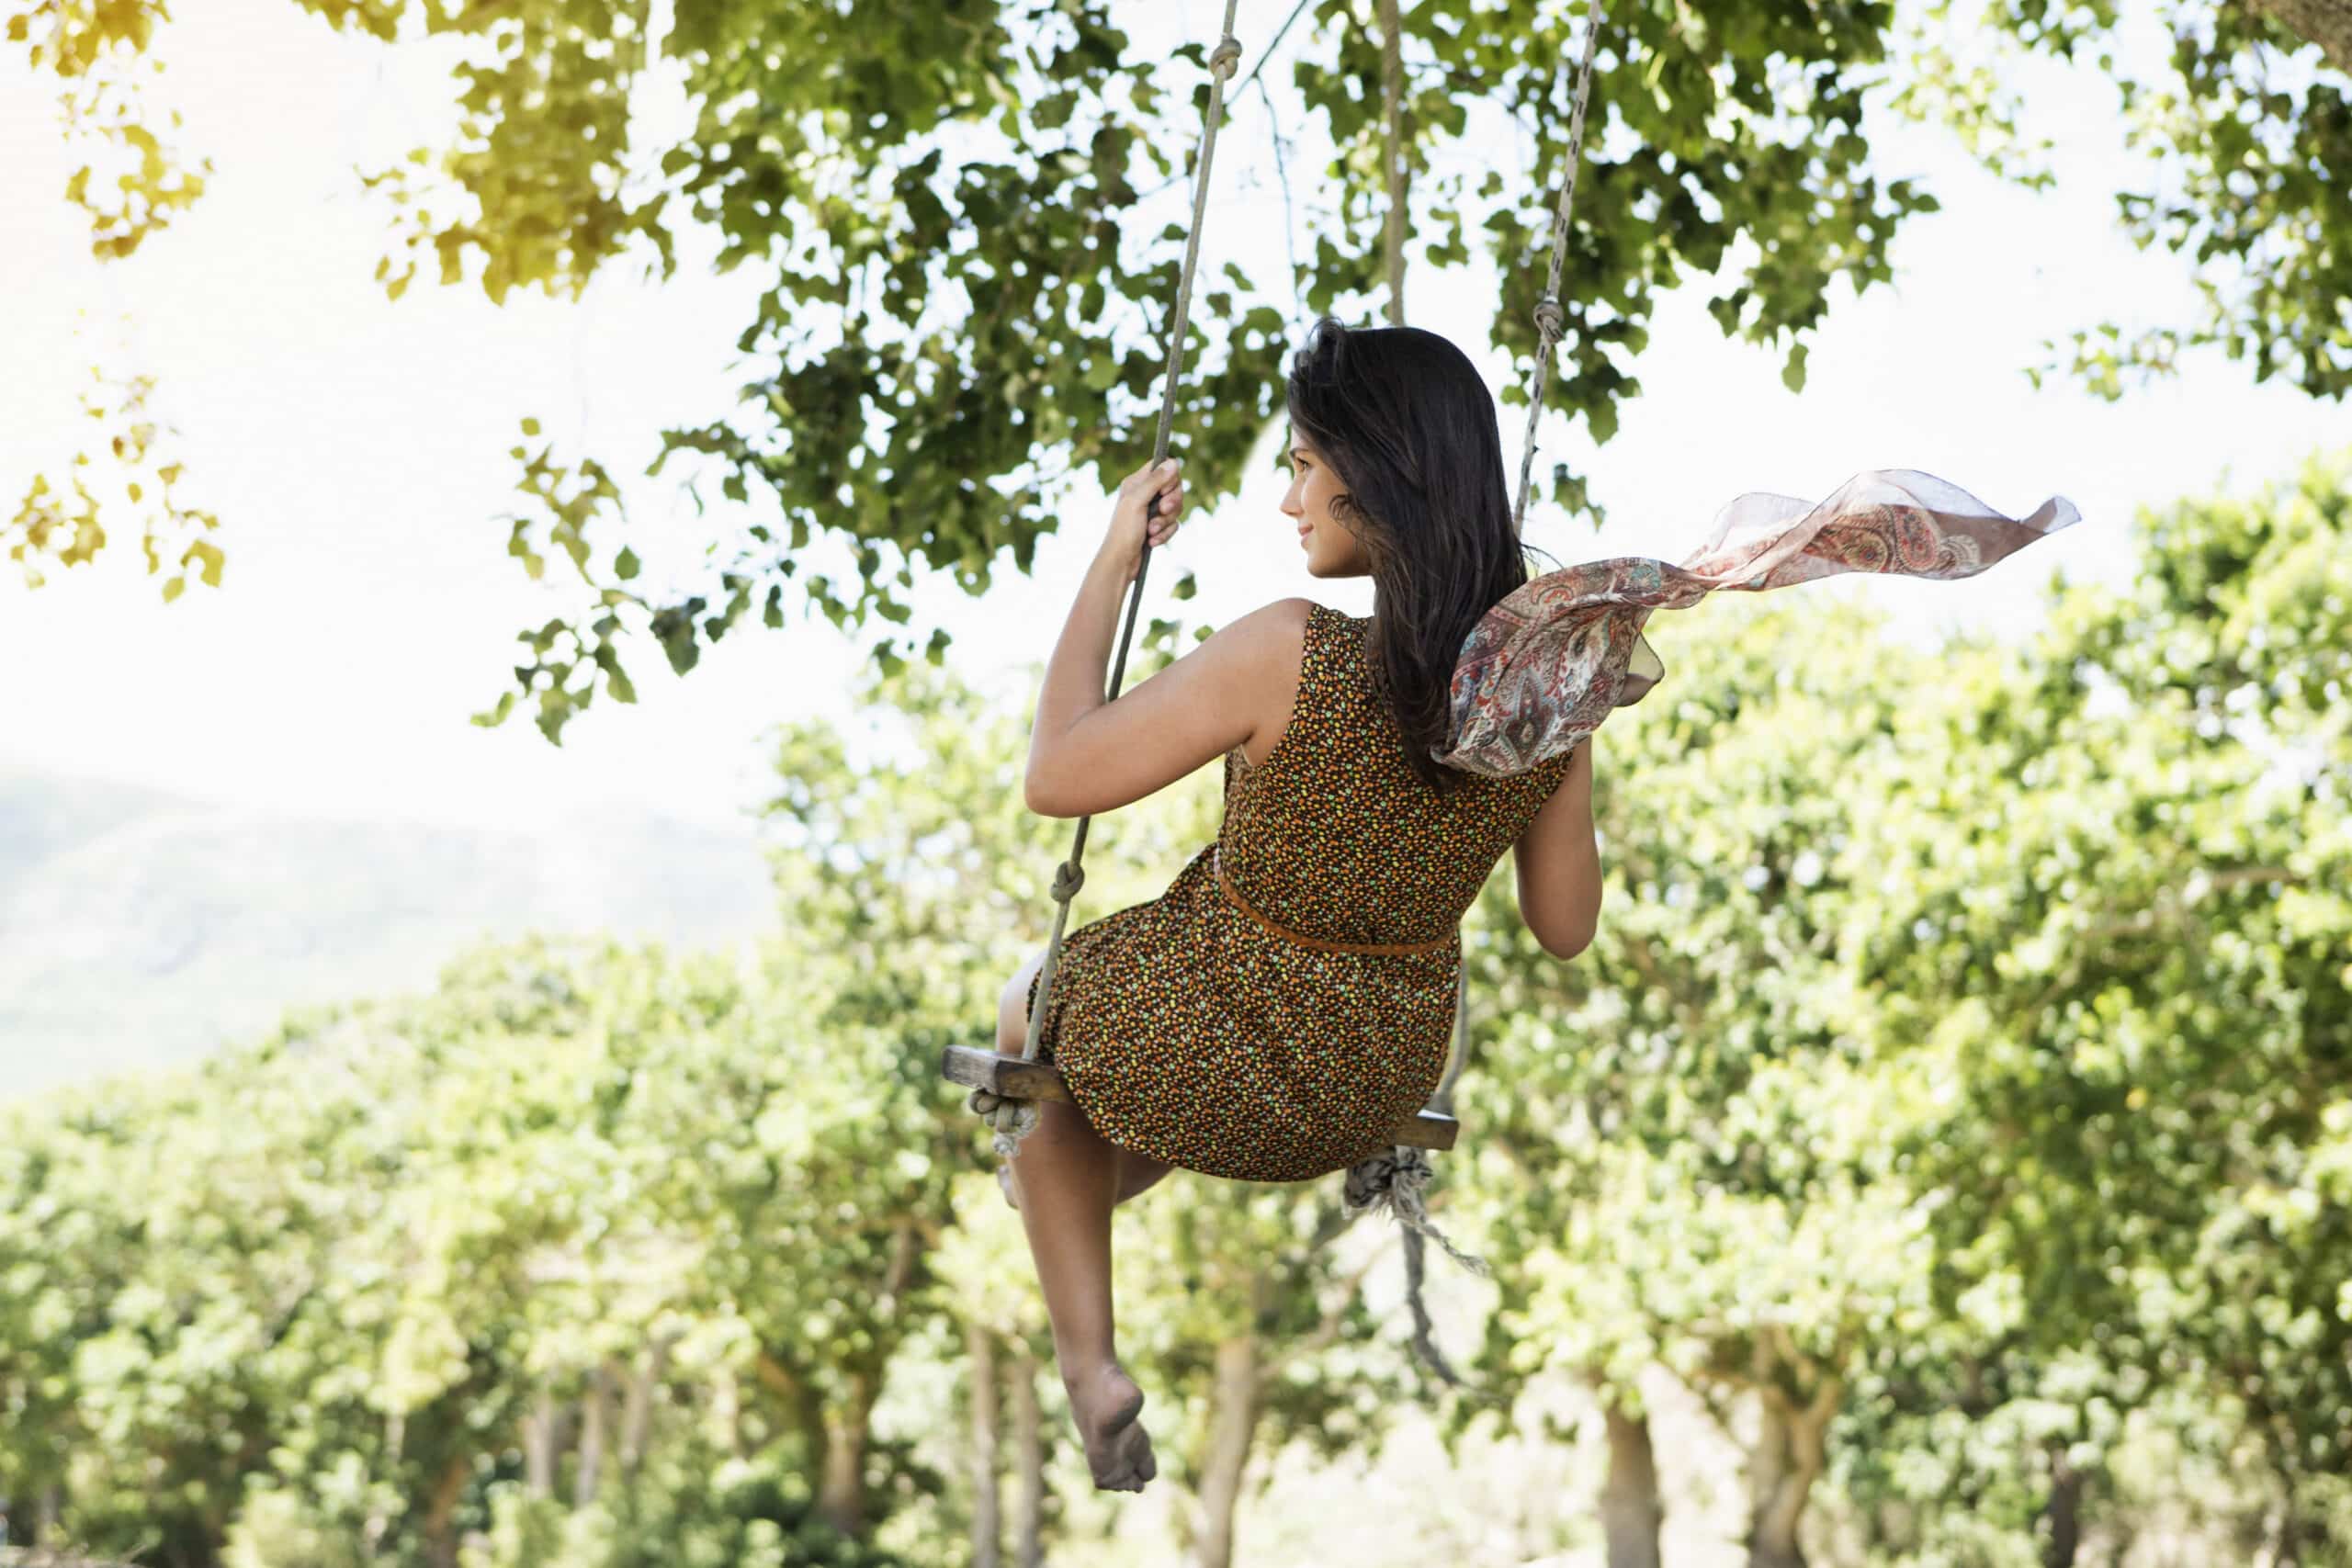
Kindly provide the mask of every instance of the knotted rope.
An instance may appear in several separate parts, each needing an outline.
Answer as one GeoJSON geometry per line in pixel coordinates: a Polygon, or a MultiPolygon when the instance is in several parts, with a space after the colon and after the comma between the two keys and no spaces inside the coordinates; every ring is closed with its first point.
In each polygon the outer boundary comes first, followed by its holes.
{"type": "Polygon", "coordinates": [[[1523,522],[1539,423],[1553,349],[1564,332],[1565,316],[1559,295],[1573,198],[1576,189],[1592,64],[1603,7],[1601,0],[1587,0],[1589,7],[1577,86],[1574,99],[1567,156],[1567,174],[1553,226],[1551,256],[1545,289],[1532,313],[1540,339],[1531,382],[1522,457],[1513,512],[1515,528],[1523,522]]]}
{"type": "MultiPolygon", "coordinates": [[[[1435,1173],[1423,1149],[1399,1144],[1348,1169],[1342,1195],[1344,1212],[1351,1217],[1374,1209],[1385,1210],[1403,1229],[1408,1304],[1413,1320],[1412,1348],[1426,1365],[1447,1383],[1461,1387],[1462,1380],[1436,1347],[1432,1323],[1424,1299],[1425,1240],[1433,1240],[1464,1269],[1482,1278],[1490,1274],[1484,1258],[1464,1252],[1429,1220],[1424,1195],[1435,1173]]],[[[1467,1054],[1467,953],[1457,977],[1457,1006],[1453,1049],[1447,1070],[1427,1108],[1442,1114],[1453,1115],[1453,1088],[1467,1054]]]]}

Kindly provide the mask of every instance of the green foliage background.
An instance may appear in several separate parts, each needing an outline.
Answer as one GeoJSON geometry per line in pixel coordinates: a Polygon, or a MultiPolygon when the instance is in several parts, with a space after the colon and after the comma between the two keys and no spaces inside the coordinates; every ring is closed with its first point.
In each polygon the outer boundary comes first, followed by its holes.
{"type": "MultiPolygon", "coordinates": [[[[1464,1396],[1422,1379],[1364,1285],[1394,1269],[1394,1235],[1340,1224],[1336,1183],[1244,1186],[1178,1175],[1117,1217],[1122,1349],[1152,1392],[1169,1487],[1204,1520],[1234,1358],[1247,1356],[1258,1453],[1375,1454],[1418,1399],[1459,1439],[1535,1423],[1526,1396],[1564,1379],[1633,1412],[1661,1371],[1702,1396],[1745,1448],[1751,1506],[1792,1497],[1819,1562],[2039,1564],[2060,1490],[2107,1552],[2161,1531],[2206,1550],[2341,1562],[2352,1548],[2352,452],[2256,498],[2189,500],[2137,524],[2145,569],[2124,592],[2054,582],[2047,629],[2029,644],[1906,649],[1862,611],[1794,594],[1723,603],[1658,627],[1673,676],[1600,736],[1596,802],[1609,885],[1599,941],[1573,964],[1549,961],[1515,922],[1499,871],[1471,926],[1476,1053],[1442,1190],[1448,1222],[1498,1269],[1464,1396]]],[[[58,1500],[58,1535],[88,1551],[161,1563],[962,1564],[969,1560],[968,1333],[1052,1362],[1016,1219],[996,1197],[980,1130],[933,1073],[941,1043],[983,1038],[1001,984],[1039,943],[1065,829],[1019,807],[1023,713],[920,663],[868,683],[869,728],[788,726],[775,736],[777,936],[755,959],[548,940],[483,948],[450,966],[435,992],[296,1012],[266,1038],[177,1076],[75,1088],[0,1113],[0,1495],[58,1500]],[[532,1475],[532,1423],[567,1420],[551,1474],[532,1475]]],[[[1208,773],[1104,823],[1082,901],[1096,912],[1150,897],[1217,822],[1208,773]]],[[[1047,1398],[1048,1539],[1076,1551],[1103,1526],[1047,1398]]],[[[1173,655],[1179,628],[1161,626],[1142,671],[1173,655]]]]}
{"type": "MultiPolygon", "coordinates": [[[[367,175],[390,229],[378,281],[572,291],[631,254],[670,273],[681,223],[707,223],[766,286],[736,344],[762,362],[730,418],[663,431],[649,470],[718,481],[702,583],[649,592],[610,466],[523,426],[509,553],[535,578],[560,552],[580,581],[579,610],[534,627],[490,725],[526,700],[549,741],[596,694],[634,701],[623,649],[644,634],[678,673],[754,609],[881,633],[862,696],[895,739],[793,726],[775,737],[776,937],[755,961],[548,939],[469,953],[430,994],[295,1011],[266,1038],[173,1077],[106,1083],[0,1108],[0,1491],[62,1541],[174,1567],[965,1563],[973,1560],[970,1347],[1051,1359],[1021,1247],[936,1054],[984,1035],[999,987],[1039,942],[1062,830],[1019,809],[1020,712],[970,689],[930,641],[900,641],[919,573],[979,594],[1006,562],[1024,571],[1073,478],[1114,479],[1148,445],[1182,234],[1133,215],[1189,181],[1204,46],[1141,60],[1103,0],[899,6],[887,30],[814,0],[684,6],[659,42],[698,114],[677,145],[632,146],[629,89],[655,61],[646,4],[300,2],[338,29],[465,37],[460,137],[367,175]],[[820,541],[846,547],[844,575],[803,570],[820,541]]],[[[1610,886],[1599,941],[1571,966],[1544,958],[1493,882],[1472,940],[1477,1049],[1444,1204],[1498,1274],[1460,1396],[1426,1384],[1365,1292],[1388,1238],[1340,1224],[1336,1190],[1171,1180],[1119,1219],[1123,1347],[1153,1393],[1181,1545],[1213,1557],[1242,1450],[1372,1453],[1427,1399],[1453,1443],[1524,1423],[1539,1386],[1568,1381],[1625,1421],[1664,1376],[1696,1393],[1745,1449],[1749,1561],[1874,1563],[2043,1564],[2070,1520],[2112,1559],[2161,1537],[2220,1561],[2352,1562],[2352,458],[2331,454],[2256,500],[2191,500],[2139,521],[2142,574],[2126,592],[2062,585],[2035,643],[1907,650],[1860,612],[1815,602],[1722,604],[1668,628],[1673,679],[1601,738],[1597,803],[1610,886]]],[[[1613,7],[1570,242],[1556,407],[1609,439],[1660,293],[1753,245],[1711,311],[1724,333],[1779,350],[1792,389],[1835,284],[1886,281],[1892,237],[1935,196],[1871,172],[1863,97],[1951,125],[1996,173],[2046,181],[1996,63],[1966,58],[1947,8],[1690,2],[1613,7]]],[[[2115,76],[2153,188],[2116,193],[2126,231],[2188,259],[2207,315],[2125,339],[2112,322],[2077,333],[2064,372],[2107,397],[2203,343],[2325,399],[2352,386],[2345,52],[2321,34],[2317,70],[2282,6],[2161,5],[2176,50],[2159,81],[2130,80],[2111,52],[2123,8],[2014,1],[1985,12],[1995,51],[2044,51],[2115,76]]],[[[1202,501],[1229,492],[1272,415],[1286,321],[1375,299],[1387,193],[1374,6],[1313,0],[1288,59],[1294,96],[1329,143],[1307,255],[1287,277],[1204,276],[1174,423],[1202,501]]],[[[1582,12],[1531,0],[1424,0],[1404,10],[1415,277],[1488,254],[1504,280],[1490,341],[1524,358],[1550,194],[1437,159],[1498,110],[1521,167],[1559,169],[1582,12]]],[[[125,258],[202,197],[206,177],[140,95],[166,14],[155,0],[0,0],[6,40],[61,87],[67,133],[135,154],[123,181],[68,183],[100,262],[125,258]]],[[[27,486],[0,532],[30,582],[105,548],[115,471],[165,598],[220,581],[228,556],[133,374],[85,400],[105,439],[27,486]]],[[[1216,826],[1206,778],[1120,816],[1089,868],[1093,908],[1144,899],[1216,826]]],[[[1101,1525],[1054,1438],[1041,1539],[1076,1549],[1101,1525]]],[[[1549,500],[1601,517],[1580,475],[1557,468],[1549,500]]]]}

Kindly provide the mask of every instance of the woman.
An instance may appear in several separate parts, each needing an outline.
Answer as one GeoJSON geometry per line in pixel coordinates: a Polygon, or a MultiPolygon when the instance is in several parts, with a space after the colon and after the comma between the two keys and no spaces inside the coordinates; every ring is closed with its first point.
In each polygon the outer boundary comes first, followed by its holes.
{"type": "MultiPolygon", "coordinates": [[[[1114,1355],[1110,1282],[1110,1211],[1177,1167],[1238,1179],[1295,1182],[1371,1158],[1440,1082],[1453,1031],[1460,959],[1457,923],[1506,850],[1515,852],[1520,914],[1546,953],[1569,959],[1592,941],[1600,901],[1589,743],[1505,778],[1453,772],[1431,759],[1446,739],[1448,687],[1471,629],[1529,574],[1511,513],[1494,402],[1470,360],[1442,336],[1408,327],[1352,331],[1326,317],[1310,333],[1287,378],[1294,475],[1281,510],[1295,520],[1310,576],[1374,578],[1374,615],[1356,618],[1295,596],[1246,615],[1113,703],[1102,699],[1118,610],[1144,548],[1174,537],[1185,500],[1178,464],[1136,471],[1121,483],[1108,532],[1046,667],[1023,784],[1030,808],[1065,818],[1115,810],[1223,759],[1227,814],[1216,841],[1193,857],[1161,897],[1068,932],[1037,1055],[1058,1066],[1076,1104],[1048,1103],[1012,1163],[1012,1195],[1023,1213],[1074,1416],[1098,1487],[1137,1491],[1156,1472],[1138,1389],[1114,1355]]],[[[1042,953],[1006,987],[997,1049],[1022,1053],[1042,953]]]]}

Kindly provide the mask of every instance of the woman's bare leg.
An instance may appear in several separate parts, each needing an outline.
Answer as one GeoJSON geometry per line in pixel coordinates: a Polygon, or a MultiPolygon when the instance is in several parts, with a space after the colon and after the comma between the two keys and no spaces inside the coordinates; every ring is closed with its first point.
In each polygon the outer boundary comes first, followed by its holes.
{"type": "MultiPolygon", "coordinates": [[[[1123,1146],[1112,1145],[1116,1174],[1114,1205],[1122,1205],[1156,1184],[1174,1168],[1123,1146]]],[[[1007,1187],[1008,1205],[1019,1209],[1018,1197],[1007,1187]]]]}
{"type": "MultiPolygon", "coordinates": [[[[1111,1213],[1123,1187],[1119,1150],[1098,1135],[1075,1105],[1044,1101],[1038,1125],[1023,1142],[1011,1165],[1013,1190],[1047,1305],[1057,1359],[1090,1466],[1100,1489],[1139,1491],[1157,1472],[1149,1438],[1138,1418],[1145,1396],[1116,1359],[1114,1339],[1110,1245],[1111,1213]]],[[[1042,954],[1012,980],[1001,1003],[997,1043],[1000,1054],[1018,1055],[1025,1039],[1029,976],[1042,964],[1042,954]]]]}
{"type": "Polygon", "coordinates": [[[1133,1150],[1114,1145],[1119,1176],[1115,1203],[1124,1203],[1154,1185],[1172,1169],[1171,1166],[1139,1154],[1133,1150]]]}

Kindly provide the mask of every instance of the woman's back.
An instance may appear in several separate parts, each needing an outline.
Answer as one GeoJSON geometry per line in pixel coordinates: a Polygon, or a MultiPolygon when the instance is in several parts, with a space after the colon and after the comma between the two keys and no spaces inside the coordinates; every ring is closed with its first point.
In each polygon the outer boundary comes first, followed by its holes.
{"type": "Polygon", "coordinates": [[[1399,727],[1376,688],[1363,635],[1369,620],[1310,603],[1292,711],[1272,750],[1254,765],[1238,747],[1225,758],[1227,818],[1219,839],[1221,871],[1250,909],[1274,924],[1327,942],[1363,944],[1432,942],[1450,937],[1493,868],[1561,782],[1571,761],[1565,756],[1508,779],[1465,775],[1443,795],[1423,783],[1408,765],[1399,727]]]}

